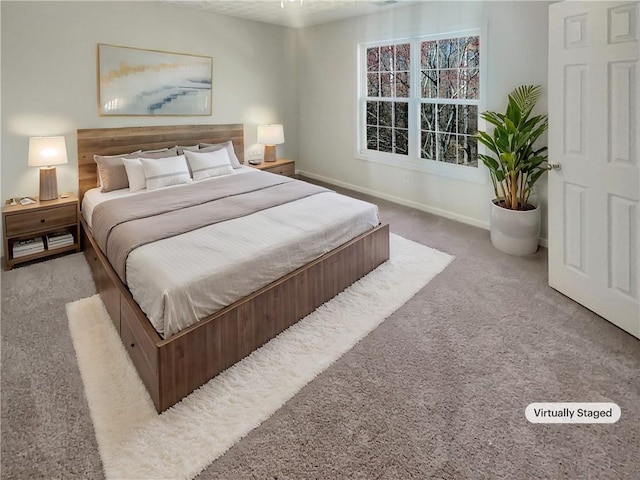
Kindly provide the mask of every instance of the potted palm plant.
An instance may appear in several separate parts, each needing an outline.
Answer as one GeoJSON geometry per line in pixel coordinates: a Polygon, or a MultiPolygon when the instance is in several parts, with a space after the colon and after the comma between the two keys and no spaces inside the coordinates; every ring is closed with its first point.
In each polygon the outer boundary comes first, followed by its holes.
{"type": "Polygon", "coordinates": [[[494,126],[492,134],[480,130],[474,137],[485,146],[490,154],[477,155],[490,172],[495,194],[491,207],[491,243],[499,250],[514,255],[528,255],[537,251],[540,226],[540,207],[529,202],[534,186],[546,169],[542,164],[547,160],[547,146],[536,148],[535,143],[548,128],[548,119],[546,115],[530,115],[541,95],[541,86],[525,85],[517,88],[508,95],[508,105],[505,114],[487,111],[481,114],[482,118],[494,126]]]}

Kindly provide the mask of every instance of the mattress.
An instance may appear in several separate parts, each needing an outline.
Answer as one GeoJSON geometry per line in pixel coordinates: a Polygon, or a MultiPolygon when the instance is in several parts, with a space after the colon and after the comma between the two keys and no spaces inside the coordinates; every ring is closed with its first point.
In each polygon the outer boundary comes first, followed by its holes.
{"type": "MultiPolygon", "coordinates": [[[[250,294],[374,227],[379,224],[378,210],[375,205],[328,191],[241,217],[211,225],[138,247],[130,253],[126,261],[126,277],[129,290],[158,333],[165,339],[205,317],[250,294]]],[[[83,197],[82,212],[90,227],[93,209],[103,201],[130,195],[144,195],[145,191],[132,193],[125,189],[104,194],[93,188],[83,197]]],[[[247,166],[237,172],[257,171],[247,166]]],[[[205,180],[215,186],[216,178],[205,180]]]]}

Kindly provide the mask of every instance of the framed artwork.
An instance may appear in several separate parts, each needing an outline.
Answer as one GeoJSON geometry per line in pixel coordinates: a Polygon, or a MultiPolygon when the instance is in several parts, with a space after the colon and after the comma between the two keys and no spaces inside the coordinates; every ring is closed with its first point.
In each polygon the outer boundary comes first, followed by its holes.
{"type": "Polygon", "coordinates": [[[103,44],[97,44],[98,108],[101,116],[142,115],[151,116],[212,115],[212,58],[208,57],[126,47],[103,44]]]}

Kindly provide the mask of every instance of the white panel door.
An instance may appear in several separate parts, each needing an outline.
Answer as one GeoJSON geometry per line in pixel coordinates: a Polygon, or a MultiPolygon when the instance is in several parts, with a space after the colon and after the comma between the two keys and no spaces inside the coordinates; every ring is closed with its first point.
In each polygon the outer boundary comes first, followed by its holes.
{"type": "Polygon", "coordinates": [[[549,285],[640,339],[640,261],[638,247],[640,242],[639,169],[640,88],[639,45],[640,1],[630,2],[564,2],[551,5],[549,14],[549,163],[560,163],[561,169],[549,171],[549,285]]]}

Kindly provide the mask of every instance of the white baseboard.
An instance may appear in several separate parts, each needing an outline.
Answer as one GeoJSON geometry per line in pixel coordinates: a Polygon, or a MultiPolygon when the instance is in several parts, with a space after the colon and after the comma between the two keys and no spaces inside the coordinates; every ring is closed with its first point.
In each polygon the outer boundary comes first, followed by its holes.
{"type": "MultiPolygon", "coordinates": [[[[420,203],[359,186],[303,170],[296,170],[296,174],[304,176],[333,185],[366,194],[429,213],[457,221],[487,230],[489,230],[489,222],[485,222],[469,217],[444,210],[420,203]]],[[[548,244],[547,239],[541,238],[539,240],[540,246],[547,248],[548,244]]]]}

